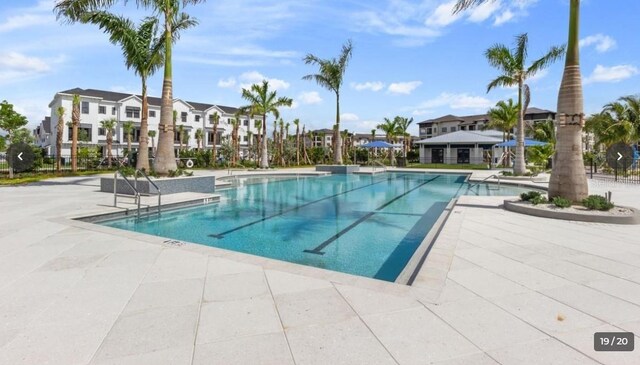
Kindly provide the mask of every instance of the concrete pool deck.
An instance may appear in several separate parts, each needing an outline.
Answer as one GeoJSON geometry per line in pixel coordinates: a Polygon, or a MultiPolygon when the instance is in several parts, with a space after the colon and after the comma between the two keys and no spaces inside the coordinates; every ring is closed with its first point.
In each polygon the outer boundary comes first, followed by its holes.
{"type": "MultiPolygon", "coordinates": [[[[22,187],[0,187],[0,364],[296,364],[635,364],[640,363],[640,350],[624,353],[593,351],[593,332],[631,331],[640,335],[640,227],[561,221],[525,216],[499,209],[502,197],[463,197],[457,203],[428,256],[425,276],[411,288],[207,247],[166,240],[68,220],[72,217],[103,212],[112,201],[112,195],[98,192],[99,180],[95,177],[60,178],[22,187]]],[[[613,201],[640,209],[640,186],[589,181],[593,193],[613,192],[613,201]]],[[[473,171],[475,179],[490,176],[492,171],[473,171]]],[[[226,169],[212,174],[227,176],[226,169]]],[[[303,169],[284,172],[307,172],[303,169]]]]}

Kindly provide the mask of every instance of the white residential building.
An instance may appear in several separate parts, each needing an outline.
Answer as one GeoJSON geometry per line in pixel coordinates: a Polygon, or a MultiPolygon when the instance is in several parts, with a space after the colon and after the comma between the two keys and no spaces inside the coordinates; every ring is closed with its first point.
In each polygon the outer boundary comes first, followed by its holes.
{"type": "MultiPolygon", "coordinates": [[[[76,88],[56,93],[49,105],[50,113],[34,131],[37,142],[51,155],[56,155],[55,131],[58,122],[57,109],[61,106],[65,109],[64,118],[65,124],[71,120],[73,95],[80,95],[81,105],[80,128],[88,139],[81,145],[102,147],[102,154],[106,156],[106,133],[99,123],[104,120],[114,118],[118,123],[113,137],[114,141],[112,149],[114,156],[121,155],[127,144],[122,125],[126,120],[134,123],[132,149],[137,151],[140,132],[142,101],[139,95],[91,89],[76,88]]],[[[202,148],[211,149],[213,144],[213,116],[216,112],[220,117],[217,132],[217,145],[219,146],[224,139],[229,138],[232,131],[231,121],[238,109],[233,107],[186,101],[174,98],[173,108],[177,113],[176,126],[183,126],[186,134],[188,133],[187,145],[190,150],[197,147],[195,134],[198,129],[202,129],[204,133],[202,148]]],[[[251,119],[247,116],[241,116],[239,131],[241,154],[245,155],[250,144],[249,133],[255,138],[258,132],[256,123],[261,117],[251,119]]],[[[160,98],[148,97],[149,107],[148,128],[157,132],[160,120],[160,98]]],[[[71,128],[65,125],[63,135],[62,156],[70,156],[71,140],[71,128]]],[[[177,150],[180,144],[178,134],[175,133],[174,145],[177,150]]],[[[154,140],[157,147],[158,134],[154,140]]],[[[151,149],[151,140],[148,147],[151,149]]]]}

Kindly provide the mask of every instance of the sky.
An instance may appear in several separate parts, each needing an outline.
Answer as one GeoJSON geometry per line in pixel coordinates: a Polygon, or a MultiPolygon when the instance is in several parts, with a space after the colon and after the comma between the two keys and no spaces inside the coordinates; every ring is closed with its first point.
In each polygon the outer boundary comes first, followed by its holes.
{"type": "MultiPolygon", "coordinates": [[[[568,0],[497,0],[458,15],[452,15],[453,0],[278,0],[209,0],[201,4],[189,6],[183,10],[199,20],[199,25],[183,32],[173,51],[174,97],[191,101],[232,106],[246,105],[240,90],[266,78],[279,95],[294,99],[293,108],[283,108],[280,113],[286,122],[298,117],[308,129],[329,128],[335,121],[335,95],[311,81],[302,80],[303,76],[317,72],[317,68],[301,61],[308,52],[325,59],[338,56],[342,44],[351,39],[354,46],[341,91],[341,128],[367,134],[386,117],[405,116],[415,120],[410,132],[417,134],[417,122],[449,114],[464,115],[484,113],[498,101],[518,97],[516,88],[495,89],[487,93],[487,84],[500,73],[488,64],[483,52],[498,42],[514,48],[514,37],[524,32],[529,34],[529,63],[543,55],[552,46],[567,42],[568,0]]],[[[35,126],[51,111],[47,106],[57,92],[78,87],[140,94],[140,79],[125,67],[119,47],[109,43],[108,36],[92,25],[68,24],[56,19],[53,10],[54,0],[2,1],[0,7],[0,100],[6,99],[35,126]]],[[[640,94],[640,21],[640,0],[583,0],[581,7],[580,50],[586,113],[599,112],[603,105],[625,95],[640,94]]],[[[531,106],[555,110],[564,60],[560,60],[528,81],[531,88],[531,106]]],[[[111,9],[136,21],[152,13],[135,7],[135,0],[111,9]]],[[[149,80],[149,95],[160,96],[162,71],[149,80]]]]}

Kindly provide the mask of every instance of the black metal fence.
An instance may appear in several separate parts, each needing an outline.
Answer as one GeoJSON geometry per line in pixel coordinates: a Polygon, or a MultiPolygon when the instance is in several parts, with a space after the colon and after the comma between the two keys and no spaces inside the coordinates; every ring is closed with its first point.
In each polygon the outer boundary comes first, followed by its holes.
{"type": "Polygon", "coordinates": [[[618,160],[607,162],[604,156],[594,156],[589,158],[585,161],[586,165],[587,174],[589,178],[593,179],[626,183],[640,183],[640,160],[636,159],[628,160],[624,157],[618,160]]]}
{"type": "MultiPolygon", "coordinates": [[[[71,160],[71,156],[62,156],[61,161],[60,168],[58,171],[56,160],[56,156],[46,156],[36,155],[33,166],[30,170],[24,172],[39,173],[72,172],[71,160]]],[[[116,169],[118,167],[126,165],[126,159],[122,158],[113,158],[110,167],[107,159],[105,158],[78,156],[77,161],[77,171],[87,171],[116,169]]],[[[9,174],[9,165],[6,154],[0,152],[0,175],[5,175],[9,174]]]]}

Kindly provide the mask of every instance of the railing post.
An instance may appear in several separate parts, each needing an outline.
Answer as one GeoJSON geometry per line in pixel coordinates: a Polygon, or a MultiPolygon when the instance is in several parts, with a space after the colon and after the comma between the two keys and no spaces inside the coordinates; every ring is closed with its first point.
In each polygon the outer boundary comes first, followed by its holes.
{"type": "Polygon", "coordinates": [[[593,179],[594,162],[594,158],[592,156],[590,159],[590,178],[593,179]]]}
{"type": "Polygon", "coordinates": [[[618,161],[615,162],[614,173],[614,181],[618,182],[618,161]]]}
{"type": "Polygon", "coordinates": [[[116,171],[114,174],[114,182],[113,186],[114,198],[114,207],[117,207],[117,178],[118,172],[116,169],[116,171]]]}

